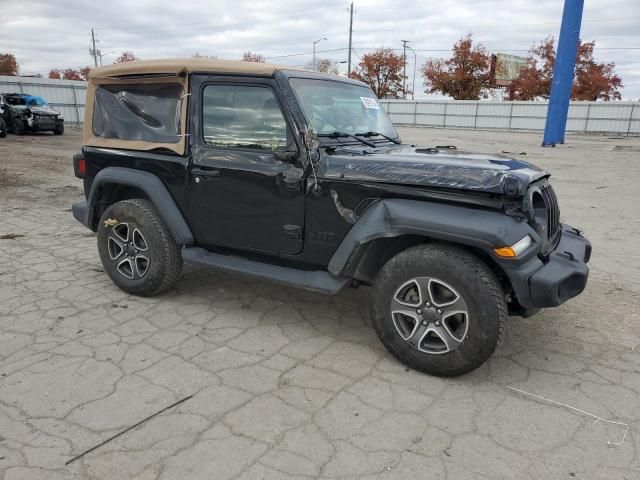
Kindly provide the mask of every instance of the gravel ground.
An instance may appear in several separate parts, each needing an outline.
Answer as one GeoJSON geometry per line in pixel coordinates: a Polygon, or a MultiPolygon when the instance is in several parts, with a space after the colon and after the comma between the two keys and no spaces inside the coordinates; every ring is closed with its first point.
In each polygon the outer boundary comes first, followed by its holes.
{"type": "Polygon", "coordinates": [[[584,229],[594,244],[591,279],[585,294],[556,309],[544,311],[529,319],[511,318],[504,343],[488,363],[468,376],[445,380],[409,371],[387,354],[376,338],[367,316],[367,289],[350,290],[331,298],[221,273],[190,268],[170,292],[149,300],[126,295],[117,289],[102,270],[93,235],[72,218],[69,205],[81,197],[81,183],[73,177],[70,158],[79,149],[81,134],[70,128],[63,137],[41,135],[0,138],[0,479],[305,479],[309,478],[408,479],[640,479],[640,223],[637,211],[640,171],[640,140],[599,137],[569,137],[567,145],[551,149],[539,148],[540,134],[401,129],[405,141],[428,145],[448,143],[484,152],[506,151],[551,170],[565,220],[584,229]],[[176,401],[193,393],[193,397],[69,465],[65,461],[176,401]],[[511,390],[510,386],[631,426],[621,445],[606,445],[621,441],[626,427],[599,421],[583,413],[511,390]]]}

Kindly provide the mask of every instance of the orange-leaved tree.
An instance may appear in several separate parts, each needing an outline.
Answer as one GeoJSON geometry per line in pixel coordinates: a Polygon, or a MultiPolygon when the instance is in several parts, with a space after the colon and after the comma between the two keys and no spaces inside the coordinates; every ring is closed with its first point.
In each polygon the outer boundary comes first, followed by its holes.
{"type": "Polygon", "coordinates": [[[491,85],[491,58],[482,44],[473,44],[472,34],[468,33],[454,44],[452,57],[448,59],[436,59],[428,60],[421,68],[427,93],[440,93],[458,100],[477,100],[486,95],[491,85]]]}
{"type": "Polygon", "coordinates": [[[125,51],[115,60],[114,64],[129,62],[137,60],[137,57],[134,55],[132,51],[125,51]]]}
{"type": "Polygon", "coordinates": [[[403,93],[403,76],[404,60],[402,55],[396,54],[391,49],[385,48],[380,48],[362,56],[361,60],[350,76],[368,84],[379,98],[392,97],[400,97],[403,93]]]}
{"type": "MultiPolygon", "coordinates": [[[[615,73],[615,63],[599,63],[594,60],[593,52],[595,47],[595,42],[591,42],[580,42],[577,55],[574,79],[571,98],[575,100],[615,100],[621,98],[620,90],[623,86],[621,78],[615,73]]],[[[512,82],[507,91],[509,100],[521,100],[528,101],[538,99],[548,99],[550,95],[554,66],[556,58],[554,39],[550,37],[530,48],[527,67],[521,70],[519,77],[512,82]]]]}
{"type": "Polygon", "coordinates": [[[15,55],[8,53],[0,53],[0,75],[17,76],[19,72],[19,67],[15,55]]]}
{"type": "Polygon", "coordinates": [[[89,73],[91,72],[92,68],[91,66],[85,66],[87,67],[80,68],[79,71],[80,75],[83,80],[88,80],[89,73]]]}
{"type": "Polygon", "coordinates": [[[76,80],[87,80],[89,72],[91,71],[92,67],[87,66],[77,70],[72,68],[67,68],[63,70],[59,69],[51,69],[48,75],[48,78],[53,79],[76,80]]]}

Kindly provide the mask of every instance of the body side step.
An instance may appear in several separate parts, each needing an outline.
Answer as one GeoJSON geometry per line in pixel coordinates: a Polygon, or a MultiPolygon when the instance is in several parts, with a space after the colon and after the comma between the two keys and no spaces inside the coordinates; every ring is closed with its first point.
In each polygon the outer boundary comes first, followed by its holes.
{"type": "Polygon", "coordinates": [[[285,285],[327,294],[336,294],[349,283],[349,279],[335,276],[326,271],[307,271],[263,263],[243,258],[238,256],[217,254],[198,247],[186,247],[181,250],[184,261],[221,270],[269,280],[285,285]]]}

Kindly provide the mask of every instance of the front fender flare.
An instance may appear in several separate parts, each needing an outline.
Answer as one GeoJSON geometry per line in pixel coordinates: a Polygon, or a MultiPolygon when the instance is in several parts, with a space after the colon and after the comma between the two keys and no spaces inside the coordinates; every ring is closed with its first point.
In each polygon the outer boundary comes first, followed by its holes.
{"type": "Polygon", "coordinates": [[[138,188],[144,192],[155,206],[176,242],[183,245],[190,245],[194,243],[194,237],[189,227],[164,183],[155,175],[149,172],[121,167],[107,167],[98,172],[93,181],[87,199],[87,207],[85,213],[84,225],[90,226],[95,204],[96,193],[100,187],[106,184],[112,184],[125,185],[138,188]]]}
{"type": "Polygon", "coordinates": [[[367,210],[358,220],[343,240],[330,260],[328,267],[329,272],[337,276],[343,275],[351,257],[365,244],[374,239],[413,235],[455,243],[481,249],[501,264],[503,263],[493,254],[493,248],[499,246],[512,245],[528,234],[532,236],[535,246],[520,259],[505,266],[509,268],[523,263],[535,256],[539,249],[541,239],[527,223],[494,210],[480,209],[441,203],[401,199],[388,199],[379,201],[367,210]]]}

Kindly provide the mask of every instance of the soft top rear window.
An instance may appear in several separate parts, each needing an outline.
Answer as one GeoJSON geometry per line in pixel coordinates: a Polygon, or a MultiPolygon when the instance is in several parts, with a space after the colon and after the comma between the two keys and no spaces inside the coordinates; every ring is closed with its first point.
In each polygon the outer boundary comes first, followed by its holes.
{"type": "Polygon", "coordinates": [[[129,84],[117,85],[109,84],[101,85],[96,89],[92,125],[94,135],[105,138],[160,143],[179,143],[180,137],[180,101],[183,90],[182,85],[175,83],[167,84],[129,84]]]}

